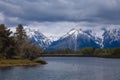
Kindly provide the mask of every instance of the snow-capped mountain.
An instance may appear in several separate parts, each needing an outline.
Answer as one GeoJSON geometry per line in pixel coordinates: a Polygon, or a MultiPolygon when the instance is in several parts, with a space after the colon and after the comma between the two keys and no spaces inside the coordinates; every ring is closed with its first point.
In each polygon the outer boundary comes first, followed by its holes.
{"type": "Polygon", "coordinates": [[[49,39],[38,30],[27,28],[25,28],[26,32],[28,37],[31,41],[33,43],[44,48],[48,47],[51,43],[51,40],[49,39]]]}
{"type": "MultiPolygon", "coordinates": [[[[77,50],[81,48],[88,47],[104,48],[107,48],[120,47],[120,28],[106,28],[102,29],[100,33],[98,32],[93,33],[93,31],[91,30],[73,29],[75,28],[72,29],[64,35],[60,37],[54,36],[49,36],[47,37],[38,30],[26,27],[25,29],[28,37],[31,41],[33,43],[34,43],[39,46],[43,47],[45,49],[52,49],[50,50],[56,49],[60,49],[69,48],[75,50],[77,50]]],[[[15,32],[15,30],[11,29],[11,30],[15,32]]]]}
{"type": "Polygon", "coordinates": [[[48,48],[49,49],[61,49],[68,48],[76,50],[84,47],[94,47],[98,48],[101,46],[97,43],[101,42],[99,41],[100,39],[94,37],[91,33],[91,31],[83,31],[80,29],[73,29],[75,28],[72,29],[63,36],[58,40],[53,42],[52,43],[48,48]]]}
{"type": "Polygon", "coordinates": [[[119,28],[117,29],[113,28],[115,29],[104,29],[103,37],[104,41],[103,42],[104,48],[109,48],[120,47],[120,29],[119,28]]]}

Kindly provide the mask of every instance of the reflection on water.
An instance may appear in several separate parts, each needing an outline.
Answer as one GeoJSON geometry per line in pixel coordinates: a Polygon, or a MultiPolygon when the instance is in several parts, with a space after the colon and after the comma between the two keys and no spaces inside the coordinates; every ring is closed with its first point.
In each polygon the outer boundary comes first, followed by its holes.
{"type": "Polygon", "coordinates": [[[0,80],[120,80],[120,59],[110,59],[98,58],[76,57],[51,57],[47,58],[43,58],[48,61],[48,64],[46,65],[41,65],[33,67],[16,67],[0,68],[0,80]]]}

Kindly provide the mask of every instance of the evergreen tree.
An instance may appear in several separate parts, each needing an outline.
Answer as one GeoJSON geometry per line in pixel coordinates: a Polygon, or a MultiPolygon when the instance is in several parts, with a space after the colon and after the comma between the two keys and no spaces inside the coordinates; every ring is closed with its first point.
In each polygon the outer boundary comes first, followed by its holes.
{"type": "Polygon", "coordinates": [[[16,33],[15,31],[14,36],[16,41],[17,47],[16,52],[17,50],[17,54],[19,54],[19,55],[23,53],[23,49],[22,45],[26,42],[26,36],[27,36],[23,26],[21,25],[23,24],[19,24],[17,28],[16,29],[16,33]]]}
{"type": "Polygon", "coordinates": [[[18,44],[21,44],[25,41],[26,37],[27,36],[25,31],[22,25],[23,24],[19,24],[17,28],[16,29],[15,38],[18,44]]]}
{"type": "Polygon", "coordinates": [[[15,46],[15,41],[13,36],[11,36],[12,31],[11,33],[10,29],[7,29],[4,24],[1,24],[0,27],[0,54],[4,56],[6,58],[11,58],[15,53],[14,54],[15,46]]]}

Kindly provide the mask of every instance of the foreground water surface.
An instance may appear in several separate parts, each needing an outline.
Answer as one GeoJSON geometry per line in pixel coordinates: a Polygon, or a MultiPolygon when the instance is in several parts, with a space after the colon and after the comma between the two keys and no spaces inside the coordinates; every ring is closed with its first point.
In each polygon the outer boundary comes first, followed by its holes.
{"type": "Polygon", "coordinates": [[[48,64],[46,65],[42,65],[31,67],[16,67],[0,68],[0,80],[120,80],[120,59],[108,59],[102,58],[84,57],[46,57],[45,60],[47,60],[48,64]]]}

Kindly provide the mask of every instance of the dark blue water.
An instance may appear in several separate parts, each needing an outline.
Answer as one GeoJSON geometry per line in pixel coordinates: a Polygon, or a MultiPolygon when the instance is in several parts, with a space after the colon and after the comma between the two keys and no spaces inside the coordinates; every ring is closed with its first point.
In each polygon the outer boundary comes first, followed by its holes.
{"type": "Polygon", "coordinates": [[[120,80],[120,59],[109,59],[99,58],[95,58],[89,57],[91,58],[85,57],[53,57],[49,57],[47,58],[43,58],[48,61],[48,64],[46,65],[42,65],[31,67],[14,67],[4,68],[0,68],[0,80],[120,80]]]}

